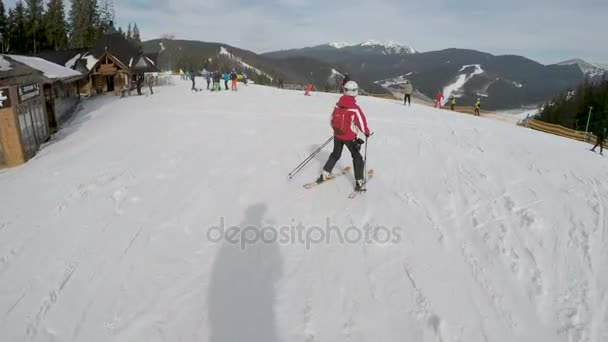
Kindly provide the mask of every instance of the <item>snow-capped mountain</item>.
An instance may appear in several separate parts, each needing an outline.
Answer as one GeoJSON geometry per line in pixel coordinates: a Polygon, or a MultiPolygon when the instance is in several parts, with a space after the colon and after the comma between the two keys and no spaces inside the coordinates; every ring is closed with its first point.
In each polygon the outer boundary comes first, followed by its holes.
{"type": "Polygon", "coordinates": [[[568,65],[577,65],[581,70],[584,74],[591,78],[600,77],[608,73],[608,64],[592,63],[583,60],[579,58],[573,59],[556,64],[561,66],[568,65]]]}
{"type": "Polygon", "coordinates": [[[354,51],[357,49],[364,51],[362,52],[374,53],[384,55],[413,54],[417,52],[416,50],[411,47],[402,44],[394,41],[388,41],[384,42],[373,40],[369,40],[358,44],[353,44],[345,42],[335,42],[319,46],[320,47],[328,46],[337,49],[342,49],[354,51]]]}
{"type": "Polygon", "coordinates": [[[399,94],[402,89],[401,85],[406,79],[412,82],[417,92],[431,98],[439,91],[459,97],[459,105],[472,105],[479,96],[486,97],[483,104],[485,109],[507,109],[538,104],[548,100],[560,92],[570,89],[584,80],[585,75],[574,65],[544,65],[524,57],[511,55],[499,56],[474,50],[462,49],[448,49],[436,51],[396,54],[390,52],[409,49],[398,43],[388,42],[367,41],[356,45],[345,43],[332,43],[315,47],[273,52],[262,55],[277,59],[299,57],[314,58],[336,66],[340,70],[347,72],[363,86],[370,87],[364,80],[370,80],[372,84],[381,87],[395,94],[399,94]]]}

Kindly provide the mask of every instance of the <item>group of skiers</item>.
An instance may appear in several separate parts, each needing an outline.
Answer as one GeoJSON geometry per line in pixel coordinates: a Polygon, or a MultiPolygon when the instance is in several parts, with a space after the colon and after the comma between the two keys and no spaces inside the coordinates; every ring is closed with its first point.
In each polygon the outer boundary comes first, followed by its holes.
{"type": "MultiPolygon", "coordinates": [[[[365,160],[361,153],[361,147],[372,134],[368,126],[366,117],[362,110],[356,102],[356,98],[359,94],[359,88],[357,83],[351,80],[349,75],[346,75],[340,84],[340,90],[342,95],[334,107],[331,117],[330,124],[333,131],[333,150],[323,167],[322,172],[315,182],[320,184],[335,177],[331,172],[339,160],[345,147],[349,150],[352,158],[355,176],[355,193],[366,191],[365,160]],[[366,140],[361,139],[360,134],[364,135],[366,140]]],[[[608,130],[605,126],[597,135],[597,144],[590,150],[594,152],[599,145],[601,154],[603,155],[603,145],[608,134],[608,130]]],[[[411,105],[411,98],[413,91],[413,85],[407,80],[404,86],[404,105],[411,105]]],[[[435,108],[442,108],[444,96],[440,90],[435,99],[435,108]]],[[[474,107],[476,116],[480,116],[481,101],[478,97],[474,107]]],[[[455,96],[450,96],[449,102],[452,112],[456,104],[455,96]]],[[[306,96],[310,91],[310,83],[306,90],[306,96]]]]}
{"type": "MultiPolygon", "coordinates": [[[[410,81],[406,80],[403,86],[404,96],[403,104],[406,105],[411,106],[411,97],[413,93],[414,89],[412,84],[410,81]]],[[[442,91],[439,91],[436,95],[434,104],[435,108],[443,109],[443,104],[444,96],[442,91]]],[[[478,97],[474,107],[474,113],[476,116],[480,116],[481,101],[478,97]]],[[[456,102],[456,96],[451,95],[449,99],[450,108],[453,112],[455,110],[456,102]]]]}
{"type": "MultiPolygon", "coordinates": [[[[443,104],[444,96],[442,91],[440,91],[436,94],[435,99],[435,108],[443,109],[443,104]]],[[[481,102],[480,98],[477,98],[477,99],[474,106],[474,115],[476,116],[480,116],[481,102]]],[[[451,95],[449,99],[450,108],[453,112],[455,110],[456,102],[456,97],[452,95],[451,95]]]]}
{"type": "MultiPolygon", "coordinates": [[[[234,91],[238,90],[237,84],[238,80],[238,75],[235,68],[229,73],[223,73],[219,70],[214,72],[207,72],[204,77],[207,83],[207,90],[214,91],[220,91],[222,87],[221,86],[221,82],[224,81],[224,86],[225,90],[229,90],[229,82],[231,82],[230,90],[234,91]]],[[[200,89],[196,88],[195,72],[187,72],[190,76],[192,83],[192,90],[197,91],[200,89]]],[[[246,72],[243,72],[241,76],[244,85],[247,85],[248,80],[246,72]]]]}

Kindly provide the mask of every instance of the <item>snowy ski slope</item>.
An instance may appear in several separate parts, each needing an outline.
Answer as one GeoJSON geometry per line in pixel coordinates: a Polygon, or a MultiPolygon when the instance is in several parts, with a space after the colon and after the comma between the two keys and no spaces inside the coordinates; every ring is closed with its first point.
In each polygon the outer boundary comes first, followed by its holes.
{"type": "MultiPolygon", "coordinates": [[[[358,99],[375,134],[370,141],[368,163],[377,171],[365,194],[353,200],[346,199],[353,186],[352,174],[308,191],[301,184],[315,179],[330,151],[329,146],[290,182],[286,174],[331,135],[327,120],[337,95],[313,93],[309,98],[298,92],[257,86],[241,87],[238,92],[189,92],[190,82],[176,79],[176,86],[155,89],[155,96],[92,98],[83,111],[37,157],[21,167],[0,171],[0,341],[187,341],[310,342],[314,341],[519,342],[608,342],[608,160],[588,151],[588,145],[491,120],[414,105],[409,109],[393,101],[370,98],[358,99]],[[254,228],[266,227],[266,243],[247,243],[261,237],[254,228]],[[223,221],[226,239],[218,241],[218,228],[223,221]],[[285,235],[273,243],[273,227],[285,235]],[[330,241],[321,242],[328,220],[330,241]],[[241,240],[230,225],[247,232],[241,240]]],[[[346,150],[338,167],[351,164],[346,150]]]]}

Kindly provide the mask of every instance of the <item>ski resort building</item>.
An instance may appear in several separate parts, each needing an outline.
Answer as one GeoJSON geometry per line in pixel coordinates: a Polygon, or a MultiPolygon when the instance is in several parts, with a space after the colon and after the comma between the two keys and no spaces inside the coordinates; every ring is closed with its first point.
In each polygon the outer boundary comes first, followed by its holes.
{"type": "Polygon", "coordinates": [[[78,82],[85,76],[74,70],[56,65],[40,58],[15,55],[1,55],[0,60],[0,167],[20,165],[35,155],[41,145],[49,139],[51,133],[55,132],[60,124],[73,112],[78,102],[78,82]]]}
{"type": "Polygon", "coordinates": [[[144,74],[157,72],[156,63],[153,55],[145,55],[141,49],[129,41],[110,24],[104,35],[88,49],[75,49],[53,52],[40,53],[38,56],[52,62],[84,73],[86,77],[79,85],[79,93],[85,96],[90,96],[98,94],[112,93],[118,95],[123,95],[135,88],[139,77],[143,78],[144,74]]]}

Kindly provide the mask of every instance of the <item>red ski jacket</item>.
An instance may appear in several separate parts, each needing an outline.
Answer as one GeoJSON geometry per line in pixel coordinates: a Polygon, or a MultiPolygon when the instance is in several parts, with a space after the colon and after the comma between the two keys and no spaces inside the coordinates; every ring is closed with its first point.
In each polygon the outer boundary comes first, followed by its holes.
{"type": "Polygon", "coordinates": [[[338,102],[335,107],[331,117],[331,123],[336,138],[346,141],[351,140],[355,140],[357,137],[357,131],[361,132],[367,136],[370,134],[365,115],[361,109],[356,103],[356,99],[351,96],[343,95],[338,102]]]}

